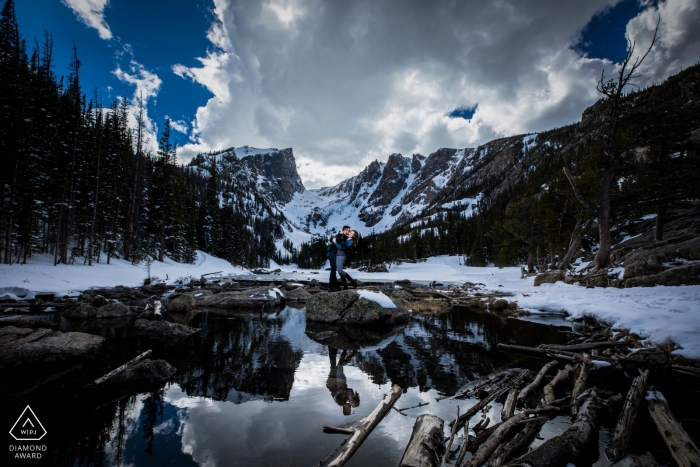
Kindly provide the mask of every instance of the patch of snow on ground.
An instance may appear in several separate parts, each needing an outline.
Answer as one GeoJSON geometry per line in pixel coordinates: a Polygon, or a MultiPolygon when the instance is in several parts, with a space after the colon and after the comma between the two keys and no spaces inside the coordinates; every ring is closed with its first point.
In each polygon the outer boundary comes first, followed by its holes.
{"type": "MultiPolygon", "coordinates": [[[[54,293],[58,296],[68,295],[91,288],[109,288],[118,285],[133,287],[140,286],[148,276],[145,264],[133,265],[128,261],[112,258],[109,265],[102,260],[100,264],[93,262],[92,266],[83,265],[82,258],[71,265],[53,265],[53,255],[45,254],[35,254],[26,265],[0,265],[0,294],[15,288],[54,293]]],[[[246,269],[232,265],[227,261],[197,250],[197,256],[194,264],[185,264],[174,262],[168,258],[162,263],[156,261],[151,264],[151,277],[156,277],[172,284],[179,278],[193,277],[197,279],[203,274],[222,271],[221,275],[236,274],[251,274],[246,269]]],[[[206,277],[213,278],[213,274],[206,277]]]]}
{"type": "Polygon", "coordinates": [[[561,282],[534,287],[534,277],[521,279],[520,267],[475,267],[461,266],[459,256],[441,256],[429,258],[425,263],[391,265],[388,273],[364,273],[347,269],[353,277],[362,281],[407,279],[415,281],[438,280],[447,284],[468,282],[485,284],[486,289],[513,293],[509,300],[516,301],[521,308],[533,312],[567,312],[572,320],[588,316],[604,321],[616,327],[626,328],[648,339],[650,343],[661,344],[675,343],[683,348],[676,353],[689,358],[700,358],[700,286],[665,286],[624,288],[586,288],[561,282]]]}

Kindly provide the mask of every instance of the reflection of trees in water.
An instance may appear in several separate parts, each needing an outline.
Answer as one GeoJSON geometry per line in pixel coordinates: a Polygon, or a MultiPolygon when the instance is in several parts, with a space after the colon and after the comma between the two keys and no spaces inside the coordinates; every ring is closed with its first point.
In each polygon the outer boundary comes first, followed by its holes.
{"type": "Polygon", "coordinates": [[[143,438],[148,442],[145,451],[150,458],[153,453],[153,441],[155,437],[154,429],[158,421],[162,421],[164,408],[163,395],[163,388],[150,393],[143,401],[143,408],[141,412],[143,438]]]}
{"type": "MultiPolygon", "coordinates": [[[[556,328],[518,320],[503,320],[498,316],[459,309],[441,316],[415,320],[406,329],[403,336],[380,350],[359,354],[356,360],[358,367],[370,376],[373,382],[380,384],[390,381],[405,389],[417,386],[421,392],[432,388],[444,394],[452,394],[465,383],[511,362],[512,356],[494,351],[498,342],[515,341],[524,345],[538,345],[543,342],[563,343],[566,337],[556,328]]],[[[532,364],[532,360],[519,363],[532,364]]]]}
{"type": "Polygon", "coordinates": [[[194,337],[186,355],[179,355],[177,361],[172,362],[178,369],[176,380],[188,395],[204,396],[219,400],[226,400],[231,392],[246,393],[248,397],[239,393],[236,402],[241,402],[252,396],[261,396],[266,399],[288,400],[294,379],[294,373],[303,355],[301,350],[293,348],[289,341],[280,332],[285,320],[273,314],[267,315],[262,319],[256,319],[249,315],[239,315],[221,319],[213,319],[205,315],[200,323],[205,330],[200,335],[194,337]]]}

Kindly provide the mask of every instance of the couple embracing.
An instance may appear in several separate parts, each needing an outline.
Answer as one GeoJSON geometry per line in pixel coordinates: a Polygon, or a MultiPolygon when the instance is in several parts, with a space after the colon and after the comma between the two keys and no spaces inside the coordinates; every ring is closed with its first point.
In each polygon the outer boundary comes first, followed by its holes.
{"type": "Polygon", "coordinates": [[[354,244],[356,247],[358,238],[357,232],[346,225],[342,229],[339,233],[331,237],[331,241],[328,249],[327,256],[329,260],[331,269],[329,283],[329,289],[334,290],[339,290],[338,281],[336,275],[336,270],[341,277],[343,289],[347,289],[347,280],[351,282],[353,288],[357,288],[357,281],[352,278],[343,268],[346,257],[346,253],[354,244]]]}

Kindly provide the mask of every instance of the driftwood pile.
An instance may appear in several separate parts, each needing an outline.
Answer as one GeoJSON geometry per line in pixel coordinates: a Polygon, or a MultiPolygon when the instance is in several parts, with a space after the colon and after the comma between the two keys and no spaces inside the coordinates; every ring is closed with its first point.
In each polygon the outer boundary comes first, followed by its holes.
{"type": "MultiPolygon", "coordinates": [[[[400,462],[400,467],[477,466],[563,466],[570,462],[586,460],[587,453],[598,451],[590,445],[597,442],[599,412],[603,409],[620,412],[606,452],[609,461],[615,463],[628,456],[638,411],[645,408],[649,414],[675,462],[682,467],[700,466],[700,451],[673,415],[662,394],[651,386],[652,382],[666,375],[658,357],[665,354],[659,349],[632,351],[628,347],[639,343],[639,339],[625,332],[606,328],[574,336],[568,345],[553,345],[536,348],[499,344],[499,350],[529,353],[552,358],[536,373],[529,370],[511,369],[494,373],[459,390],[451,399],[478,399],[466,407],[458,404],[456,418],[448,423],[436,415],[424,414],[417,418],[410,438],[400,462]],[[622,374],[623,368],[635,378],[624,386],[619,393],[611,392],[609,387],[595,387],[592,375],[602,367],[610,367],[613,362],[622,374]],[[574,422],[565,432],[546,441],[533,449],[527,450],[549,419],[556,416],[570,416],[574,422]],[[484,415],[471,429],[475,436],[468,436],[471,420],[479,413],[486,414],[493,401],[503,402],[501,421],[490,426],[491,420],[484,415]],[[465,461],[467,451],[472,456],[465,461]]],[[[377,408],[353,430],[324,426],[324,432],[349,434],[338,447],[317,465],[343,465],[391,408],[402,391],[395,385],[377,408]]],[[[668,370],[684,376],[700,376],[700,369],[686,365],[673,365],[666,359],[668,370]]],[[[635,457],[633,465],[644,466],[657,465],[651,453],[635,457]]],[[[403,415],[404,409],[393,409],[403,415]]]]}

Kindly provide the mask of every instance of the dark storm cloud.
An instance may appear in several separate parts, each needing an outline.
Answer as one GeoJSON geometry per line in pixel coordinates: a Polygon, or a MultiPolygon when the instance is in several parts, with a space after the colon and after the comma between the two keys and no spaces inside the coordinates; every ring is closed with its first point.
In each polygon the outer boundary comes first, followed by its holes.
{"type": "Polygon", "coordinates": [[[236,145],[293,147],[298,159],[309,163],[301,174],[307,185],[316,186],[344,179],[374,157],[384,161],[391,152],[428,154],[440,147],[474,146],[496,136],[541,130],[577,121],[582,110],[596,100],[595,81],[604,67],[612,69],[611,63],[579,56],[572,48],[589,19],[616,1],[596,0],[582,2],[538,1],[369,1],[363,0],[323,1],[281,0],[265,2],[214,0],[219,21],[211,27],[210,40],[219,47],[206,58],[202,68],[185,70],[217,95],[198,112],[197,124],[201,145],[190,147],[190,151],[236,145]],[[472,120],[448,117],[450,111],[479,104],[472,120]]]}

